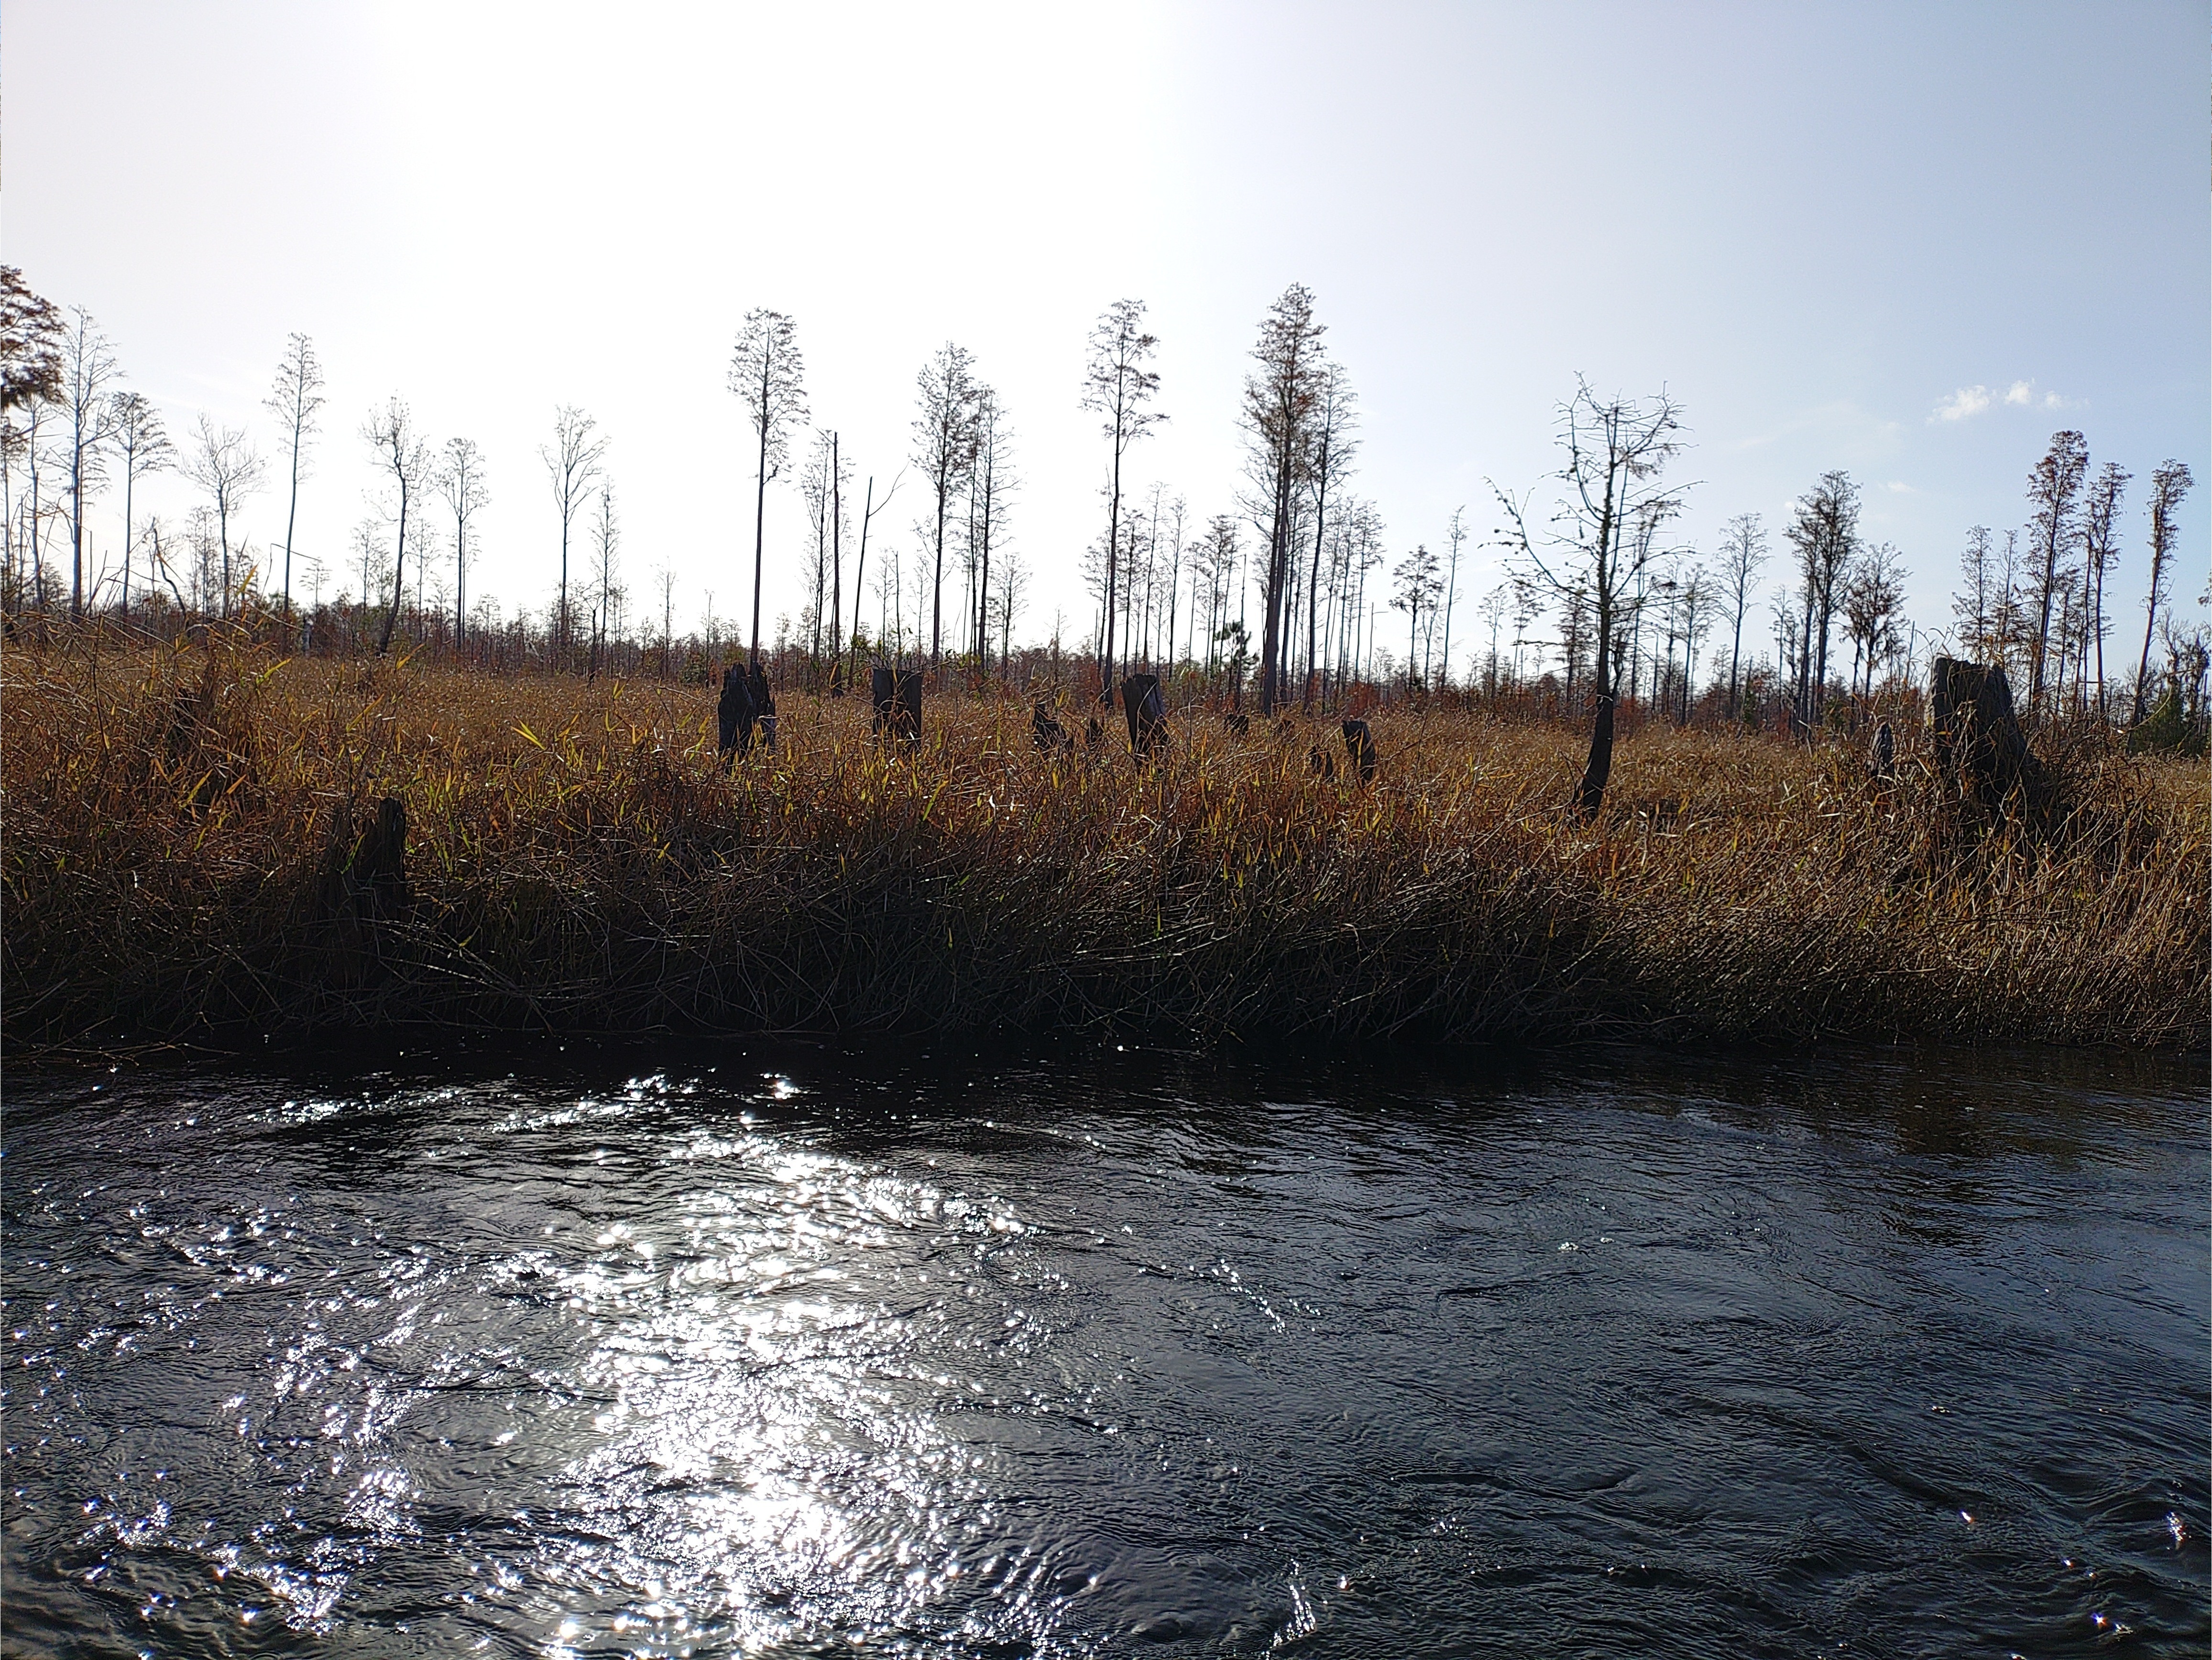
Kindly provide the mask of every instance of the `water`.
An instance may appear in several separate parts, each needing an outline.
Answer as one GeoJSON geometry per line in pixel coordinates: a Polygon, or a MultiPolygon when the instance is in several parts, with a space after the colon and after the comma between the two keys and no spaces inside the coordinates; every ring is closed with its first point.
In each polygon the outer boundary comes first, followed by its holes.
{"type": "Polygon", "coordinates": [[[386,1060],[385,1074],[115,1075],[15,1087],[5,1125],[5,1620],[12,1651],[80,1655],[2201,1655],[2208,1640],[2207,1115],[2202,1065],[2111,1058],[1991,1061],[1850,1051],[1804,1061],[1468,1058],[1399,1067],[1216,1066],[1105,1050],[1036,1065],[973,1058],[929,1064],[727,1050],[509,1064],[386,1060]]]}

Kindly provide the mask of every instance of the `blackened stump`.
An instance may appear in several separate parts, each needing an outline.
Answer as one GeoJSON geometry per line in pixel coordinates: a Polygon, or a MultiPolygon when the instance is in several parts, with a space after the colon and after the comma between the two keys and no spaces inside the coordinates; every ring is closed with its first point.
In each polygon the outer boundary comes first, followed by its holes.
{"type": "Polygon", "coordinates": [[[877,666],[872,670],[871,684],[872,710],[872,733],[878,739],[894,739],[906,742],[919,741],[921,721],[921,672],[877,666]]]}
{"type": "Polygon", "coordinates": [[[1121,690],[1133,753],[1142,757],[1166,745],[1170,740],[1164,700],[1157,676],[1148,672],[1126,676],[1121,690]]]}
{"type": "Polygon", "coordinates": [[[717,708],[718,722],[718,752],[726,769],[750,750],[755,712],[750,683],[744,669],[733,664],[725,669],[717,708]]]}
{"type": "Polygon", "coordinates": [[[1041,702],[1034,707],[1032,722],[1033,734],[1036,746],[1040,751],[1050,753],[1066,752],[1073,748],[1073,741],[1066,731],[1048,712],[1046,704],[1041,702]]]}
{"type": "Polygon", "coordinates": [[[1342,722],[1342,733],[1349,762],[1356,770],[1363,785],[1373,783],[1377,770],[1377,751],[1368,722],[1361,719],[1347,719],[1342,722]]]}

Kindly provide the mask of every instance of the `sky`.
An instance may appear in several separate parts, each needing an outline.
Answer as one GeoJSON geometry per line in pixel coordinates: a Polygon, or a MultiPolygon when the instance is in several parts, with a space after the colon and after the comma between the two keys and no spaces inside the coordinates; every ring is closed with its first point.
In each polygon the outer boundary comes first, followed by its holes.
{"type": "MultiPolygon", "coordinates": [[[[948,338],[970,350],[1016,434],[1012,545],[1033,574],[1017,639],[1086,632],[1079,557],[1103,533],[1108,444],[1079,401],[1087,332],[1115,299],[1146,302],[1168,421],[1132,453],[1133,489],[1183,496],[1196,520],[1236,510],[1243,457],[1237,402],[1261,313],[1288,283],[1306,283],[1360,402],[1358,493],[1375,500],[1392,561],[1468,509],[1454,659],[1465,670],[1480,593],[1499,580],[1492,484],[1552,500],[1556,409],[1576,386],[1679,399],[1689,428],[1682,538],[1709,558],[1734,514],[1762,513],[1777,546],[1762,587],[1784,580],[1779,531],[1792,497],[1833,467],[1862,483],[1864,533],[1901,550],[1916,623],[1943,628],[1967,527],[2024,524],[2026,474],[2060,427],[2133,472],[2113,633],[2140,637],[2148,475],[2177,456],[2203,481],[2182,514],[2182,605],[2203,586],[2212,480],[2212,210],[2206,186],[2208,6],[2154,0],[2055,4],[1139,4],[1089,7],[380,5],[10,0],[0,18],[0,256],[58,304],[86,307],[180,440],[202,416],[250,430],[275,473],[282,443],[263,403],[289,332],[311,336],[329,380],[295,546],[342,576],[355,526],[378,509],[363,420],[396,393],[433,440],[475,438],[489,469],[471,593],[542,607],[558,578],[559,522],[541,457],[558,404],[581,406],[607,437],[627,583],[641,608],[672,570],[678,629],[749,605],[754,494],[745,417],[726,379],[744,313],[767,306],[795,317],[812,412],[880,494],[907,464],[917,371],[948,338]]],[[[798,612],[805,514],[788,482],[769,488],[767,614],[798,612]]],[[[912,555],[926,492],[910,469],[870,541],[912,555]]],[[[274,482],[248,504],[246,534],[282,543],[286,498],[274,482]]],[[[88,516],[95,550],[113,563],[123,536],[119,489],[88,516]]],[[[151,482],[140,503],[180,520],[193,498],[176,477],[151,482]]]]}

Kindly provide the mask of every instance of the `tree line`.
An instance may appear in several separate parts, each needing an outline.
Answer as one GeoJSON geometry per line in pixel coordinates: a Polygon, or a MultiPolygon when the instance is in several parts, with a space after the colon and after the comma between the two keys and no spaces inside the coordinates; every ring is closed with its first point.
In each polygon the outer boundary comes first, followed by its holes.
{"type": "MultiPolygon", "coordinates": [[[[1349,686],[1383,681],[1413,693],[1448,688],[1468,554],[1494,553],[1504,577],[1477,602],[1480,637],[1462,687],[1493,696],[1540,687],[1561,711],[1607,708],[1622,701],[1683,721],[1774,713],[1808,730],[1910,669],[1924,638],[1905,613],[1903,554],[1862,533],[1859,487],[1844,471],[1824,471],[1795,500],[1779,532],[1791,580],[1765,597],[1773,630],[1747,651],[1761,572],[1775,556],[1762,514],[1730,518],[1710,559],[1677,533],[1692,486],[1673,477],[1687,441],[1674,398],[1602,395],[1583,380],[1557,408],[1558,470],[1528,491],[1492,486],[1498,524],[1480,539],[1456,510],[1432,551],[1423,540],[1390,561],[1378,505],[1358,493],[1358,400],[1305,285],[1291,283],[1260,319],[1238,407],[1245,465],[1214,511],[1133,474],[1139,447],[1167,418],[1143,301],[1117,300],[1095,322],[1074,402],[1099,420],[1101,527],[1079,559],[1092,610],[1084,654],[1101,698],[1133,669],[1181,669],[1264,713],[1337,703],[1349,686]]],[[[485,454],[469,436],[428,437],[396,393],[369,411],[358,431],[377,478],[343,564],[296,549],[299,502],[325,432],[325,377],[309,337],[289,337],[264,403],[277,435],[272,457],[209,416],[173,441],[150,399],[123,385],[113,348],[82,307],[63,312],[0,266],[0,611],[16,623],[59,612],[234,618],[255,607],[314,644],[386,653],[404,633],[469,654],[597,669],[616,647],[659,633],[664,665],[677,654],[673,571],[655,572],[656,605],[636,605],[623,577],[623,540],[605,433],[579,407],[560,405],[539,456],[558,533],[544,613],[502,622],[495,600],[469,596],[478,517],[492,499],[485,454]],[[136,509],[143,481],[172,470],[198,497],[181,526],[136,509]],[[87,508],[119,483],[121,559],[90,557],[87,508]],[[274,483],[283,501],[283,537],[257,550],[241,531],[244,508],[274,483]]],[[[781,618],[774,642],[836,690],[873,654],[983,675],[1011,660],[1030,575],[1015,535],[1020,487],[1014,423],[969,350],[947,340],[917,372],[909,448],[891,476],[860,465],[836,424],[814,422],[794,319],[758,307],[742,319],[726,381],[747,419],[754,514],[749,610],[726,642],[708,589],[702,629],[684,648],[762,654],[769,485],[793,474],[801,510],[799,619],[781,618]],[[877,525],[911,479],[923,493],[902,550],[877,525]]],[[[2106,587],[2125,533],[2126,471],[2110,460],[2092,474],[2084,435],[2065,431],[2030,471],[2024,526],[1969,531],[1951,626],[1925,642],[2007,666],[2031,708],[2140,723],[2164,684],[2202,716],[2206,638],[2173,616],[2176,509],[2194,480],[2178,459],[2153,471],[2147,508],[2151,575],[2134,663],[2106,660],[2115,619],[2106,587]]]]}

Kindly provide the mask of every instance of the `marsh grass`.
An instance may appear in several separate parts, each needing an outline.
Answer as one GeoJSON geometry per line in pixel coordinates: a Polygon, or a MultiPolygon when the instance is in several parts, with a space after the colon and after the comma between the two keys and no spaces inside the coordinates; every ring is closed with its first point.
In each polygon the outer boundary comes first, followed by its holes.
{"type": "Polygon", "coordinates": [[[1125,1029],[1176,1041],[1856,1037],[2201,1046],[2206,1041],[2208,793],[2202,767],[2124,756],[2106,740],[2045,746],[2047,790],[2032,811],[1988,822],[1946,800],[1911,733],[1893,787],[1872,782],[1858,754],[1740,734],[1649,728],[1621,744],[1604,813],[1587,826],[1560,812],[1581,767],[1577,733],[1461,713],[1376,714],[1382,774],[1372,787],[1314,776],[1307,756],[1333,726],[1229,736],[1214,718],[1178,716],[1169,757],[1140,769],[1123,752],[1040,756],[1024,702],[933,698],[922,744],[890,753],[868,739],[865,701],[785,698],[780,748],[720,772],[708,697],[692,689],[277,660],[218,643],[94,661],[10,650],[4,664],[4,1033],[15,1055],[179,1043],[222,1047],[402,1022],[470,1029],[948,1034],[1125,1029]],[[408,812],[405,890],[363,885],[351,865],[385,796],[408,812]]]}

